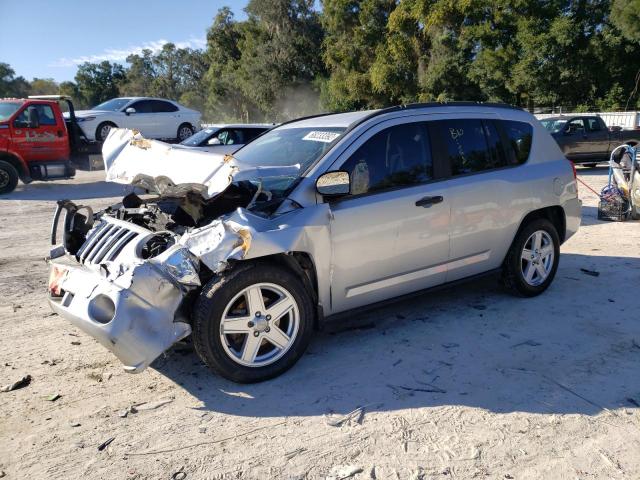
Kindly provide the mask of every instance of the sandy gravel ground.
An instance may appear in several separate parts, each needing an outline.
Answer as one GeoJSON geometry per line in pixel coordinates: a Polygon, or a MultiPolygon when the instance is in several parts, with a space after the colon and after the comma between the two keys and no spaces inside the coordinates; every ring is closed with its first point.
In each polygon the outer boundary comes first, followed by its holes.
{"type": "MultiPolygon", "coordinates": [[[[45,298],[49,225],[55,199],[66,197],[101,206],[120,193],[121,187],[103,184],[101,172],[80,172],[75,180],[55,183],[34,183],[0,199],[0,386],[29,374],[34,378],[28,387],[0,395],[0,470],[7,479],[208,479],[325,478],[386,479],[479,478],[504,479],[640,479],[640,223],[605,223],[597,220],[595,197],[582,186],[583,228],[564,246],[557,278],[547,293],[535,299],[514,299],[491,280],[478,281],[370,313],[373,328],[318,334],[304,358],[287,375],[263,384],[241,387],[210,374],[189,347],[174,348],[141,375],[125,374],[110,353],[49,310],[45,298]],[[144,402],[137,412],[121,418],[121,412],[144,402]],[[114,440],[100,452],[97,446],[110,439],[114,440]],[[581,268],[599,272],[599,276],[587,275],[581,268]]],[[[581,177],[598,191],[606,180],[606,169],[580,170],[581,177]]]]}

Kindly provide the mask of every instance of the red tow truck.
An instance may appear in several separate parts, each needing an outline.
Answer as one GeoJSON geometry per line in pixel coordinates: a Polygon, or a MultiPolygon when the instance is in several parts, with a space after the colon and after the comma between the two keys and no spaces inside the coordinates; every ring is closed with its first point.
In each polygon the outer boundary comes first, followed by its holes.
{"type": "Polygon", "coordinates": [[[75,174],[74,163],[81,162],[90,154],[99,152],[99,145],[94,142],[88,142],[77,125],[74,107],[69,97],[57,95],[43,95],[20,99],[5,98],[0,100],[0,194],[7,194],[14,190],[19,180],[26,184],[36,180],[50,180],[72,178],[75,174]],[[61,100],[67,103],[70,118],[64,119],[60,105],[61,100]]]}

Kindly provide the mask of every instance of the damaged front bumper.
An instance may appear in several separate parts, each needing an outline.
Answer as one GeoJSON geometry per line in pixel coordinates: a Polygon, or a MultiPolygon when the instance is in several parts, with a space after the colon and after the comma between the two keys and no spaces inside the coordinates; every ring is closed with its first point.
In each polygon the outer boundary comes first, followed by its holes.
{"type": "Polygon", "coordinates": [[[136,253],[154,232],[109,217],[93,229],[83,247],[76,255],[63,254],[57,248],[57,258],[50,259],[49,302],[54,311],[91,336],[113,353],[124,365],[125,370],[133,373],[142,371],[162,353],[176,342],[190,335],[191,327],[182,312],[188,292],[199,286],[197,263],[189,252],[181,246],[174,245],[158,256],[147,260],[140,259],[136,253]]]}

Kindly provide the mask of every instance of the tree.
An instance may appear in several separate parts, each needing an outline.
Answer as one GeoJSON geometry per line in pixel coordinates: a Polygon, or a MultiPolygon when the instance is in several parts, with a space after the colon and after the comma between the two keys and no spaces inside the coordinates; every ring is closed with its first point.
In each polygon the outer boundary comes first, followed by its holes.
{"type": "Polygon", "coordinates": [[[14,71],[9,64],[0,62],[0,98],[7,97],[11,97],[22,98],[28,96],[30,92],[30,84],[21,76],[16,77],[14,71]]]}
{"type": "Polygon", "coordinates": [[[311,107],[315,112],[319,108],[318,97],[311,87],[313,80],[324,72],[322,60],[318,54],[322,41],[322,31],[318,14],[313,9],[313,0],[251,0],[245,10],[249,18],[244,24],[238,46],[241,55],[237,65],[238,82],[244,95],[259,107],[265,117],[273,120],[286,119],[304,114],[311,107]],[[296,101],[290,102],[290,97],[295,97],[296,101]],[[300,94],[299,89],[305,90],[300,94]]]}
{"type": "Polygon", "coordinates": [[[103,61],[99,63],[93,63],[85,62],[79,66],[75,78],[79,92],[84,102],[90,106],[94,106],[119,95],[119,87],[125,80],[125,71],[123,66],[115,63],[111,63],[107,61],[103,61]]]}
{"type": "MultiPolygon", "coordinates": [[[[390,100],[378,90],[390,91],[394,90],[381,77],[392,72],[377,72],[377,85],[375,90],[371,80],[371,71],[378,49],[383,49],[381,55],[389,51],[385,46],[385,38],[390,15],[396,7],[395,0],[323,0],[322,24],[325,34],[323,45],[323,57],[330,77],[323,83],[322,96],[323,103],[331,110],[344,110],[379,107],[389,104],[390,100]]],[[[408,65],[403,71],[413,70],[414,65],[408,65]]]]}

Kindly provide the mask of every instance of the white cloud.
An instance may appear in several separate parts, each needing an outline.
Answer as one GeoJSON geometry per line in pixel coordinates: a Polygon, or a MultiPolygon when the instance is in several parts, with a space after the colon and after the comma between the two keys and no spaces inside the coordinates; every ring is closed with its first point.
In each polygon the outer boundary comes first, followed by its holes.
{"type": "MultiPolygon", "coordinates": [[[[150,50],[154,53],[159,52],[165,44],[170,42],[168,40],[162,39],[160,40],[145,42],[144,44],[121,49],[111,48],[105,49],[102,53],[71,58],[63,57],[58,59],[49,65],[52,67],[67,67],[76,66],[86,62],[94,63],[103,61],[118,62],[124,62],[129,55],[134,54],[141,54],[144,49],[150,50]]],[[[197,38],[193,37],[188,40],[177,42],[173,42],[177,48],[195,48],[200,49],[206,47],[206,40],[203,38],[197,38]]]]}

